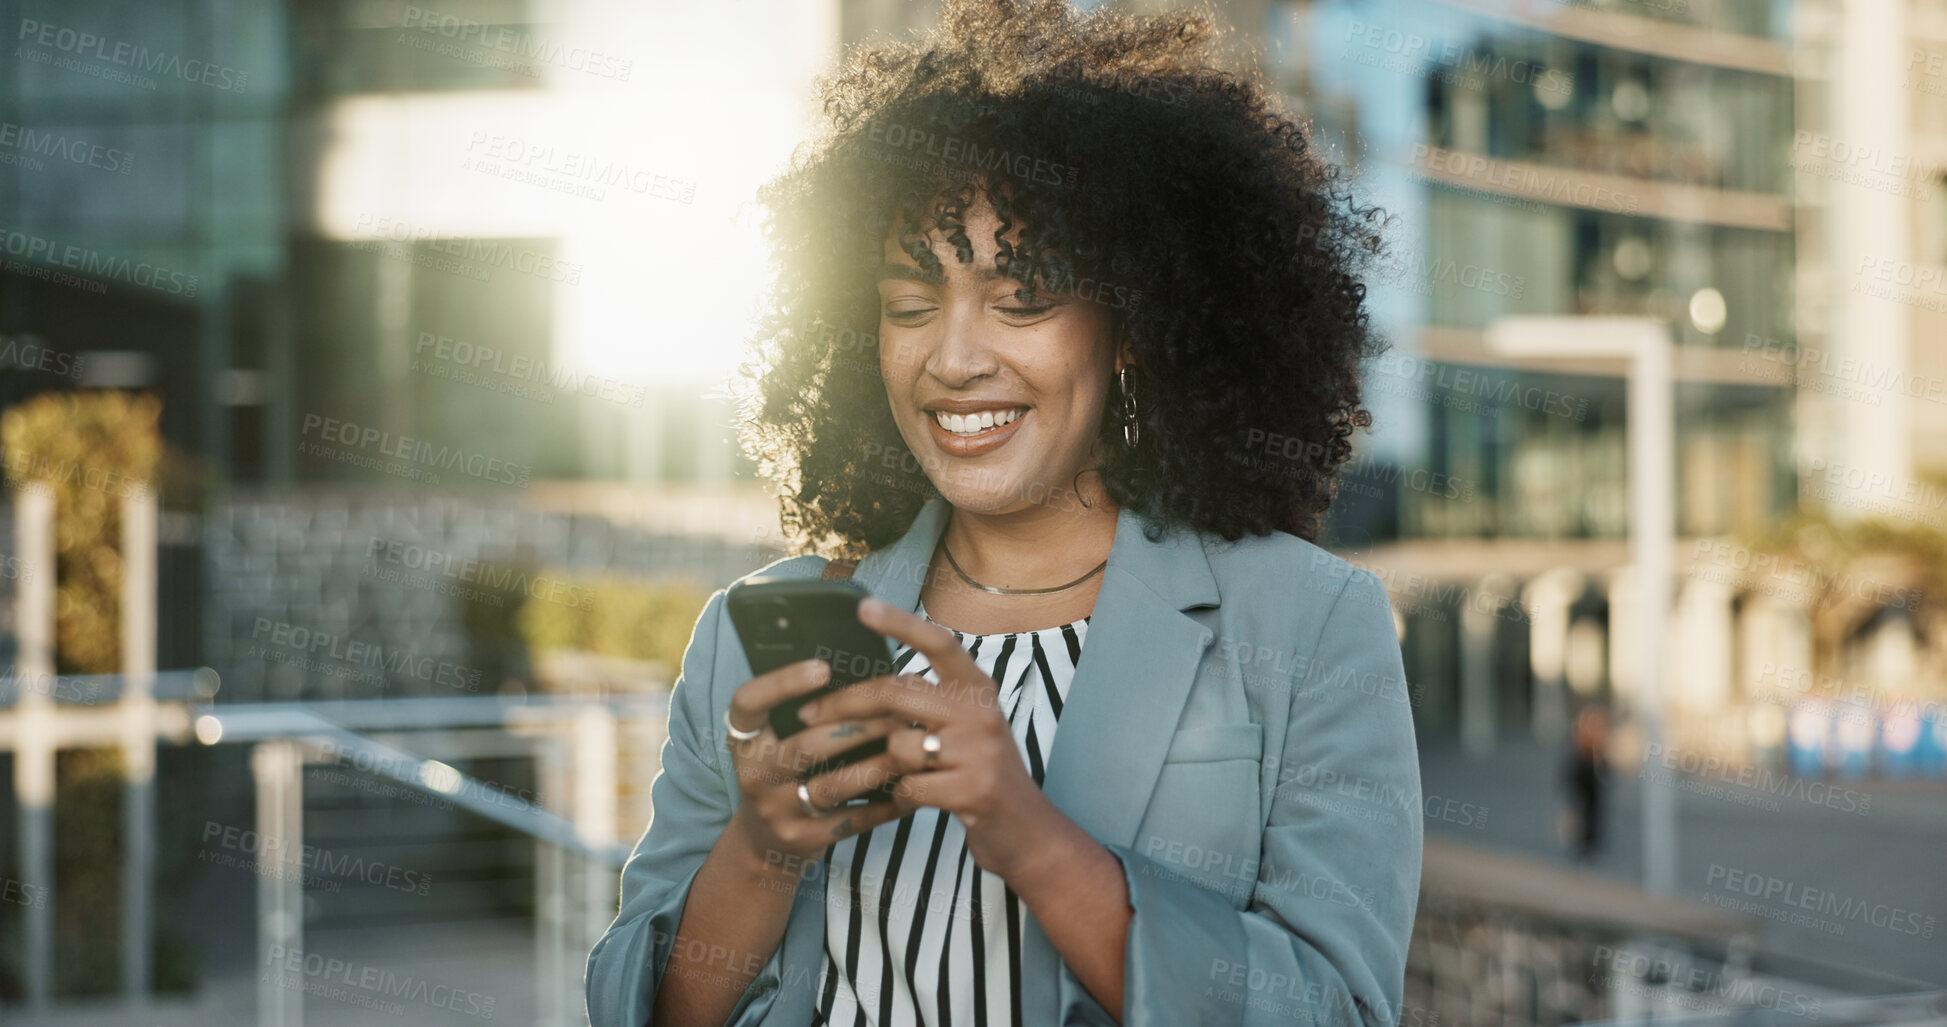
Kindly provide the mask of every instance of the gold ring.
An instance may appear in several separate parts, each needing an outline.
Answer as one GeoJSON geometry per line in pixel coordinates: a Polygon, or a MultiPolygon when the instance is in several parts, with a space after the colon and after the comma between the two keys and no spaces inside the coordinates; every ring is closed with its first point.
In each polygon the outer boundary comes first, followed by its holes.
{"type": "Polygon", "coordinates": [[[928,732],[922,739],[921,745],[925,761],[929,765],[937,765],[940,760],[943,745],[941,737],[937,732],[928,732]]]}
{"type": "Polygon", "coordinates": [[[812,801],[808,788],[808,783],[800,782],[797,786],[797,794],[801,809],[807,817],[816,819],[831,811],[818,808],[812,801]]]}

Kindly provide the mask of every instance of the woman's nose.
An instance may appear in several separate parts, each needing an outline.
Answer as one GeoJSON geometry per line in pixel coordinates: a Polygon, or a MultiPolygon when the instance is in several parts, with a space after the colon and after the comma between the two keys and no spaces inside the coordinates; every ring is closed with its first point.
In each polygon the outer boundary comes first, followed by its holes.
{"type": "Polygon", "coordinates": [[[950,387],[956,387],[998,370],[998,360],[987,325],[976,310],[959,310],[957,303],[942,310],[943,317],[938,321],[934,344],[927,356],[925,369],[928,374],[950,387]]]}

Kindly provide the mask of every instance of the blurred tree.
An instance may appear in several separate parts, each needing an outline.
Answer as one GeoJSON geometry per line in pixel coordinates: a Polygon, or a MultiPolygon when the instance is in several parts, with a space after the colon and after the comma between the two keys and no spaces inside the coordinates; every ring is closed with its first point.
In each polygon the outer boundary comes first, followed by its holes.
{"type": "MultiPolygon", "coordinates": [[[[63,674],[117,673],[120,669],[121,500],[149,489],[164,453],[159,426],[161,403],[157,396],[116,391],[47,392],[9,409],[0,420],[0,441],[9,481],[17,487],[30,481],[51,489],[56,499],[56,669],[63,674]]],[[[122,844],[120,810],[122,760],[118,749],[68,750],[58,753],[55,819],[56,992],[69,995],[109,993],[118,988],[120,862],[101,855],[119,853],[122,844]]]]}
{"type": "Polygon", "coordinates": [[[8,476],[16,485],[31,481],[49,486],[56,496],[57,668],[61,673],[113,673],[119,670],[121,559],[119,549],[122,499],[149,489],[163,454],[159,425],[161,403],[158,397],[119,391],[44,393],[7,411],[0,419],[0,446],[4,446],[8,476]]]}
{"type": "MultiPolygon", "coordinates": [[[[1782,565],[1786,580],[1808,592],[1814,671],[1833,680],[1844,679],[1840,659],[1847,643],[1878,608],[1875,597],[1906,606],[1922,630],[1947,616],[1947,528],[1929,518],[1911,519],[1879,517],[1839,519],[1816,507],[1804,506],[1793,516],[1766,527],[1742,540],[1749,548],[1796,562],[1782,565]]],[[[1918,478],[1930,496],[1947,492],[1947,473],[1935,473],[1918,478]]]]}

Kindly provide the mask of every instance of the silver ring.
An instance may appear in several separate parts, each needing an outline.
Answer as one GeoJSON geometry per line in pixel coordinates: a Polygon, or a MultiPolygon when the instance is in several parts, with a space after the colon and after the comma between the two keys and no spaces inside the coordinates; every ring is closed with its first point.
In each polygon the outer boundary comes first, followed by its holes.
{"type": "Polygon", "coordinates": [[[928,732],[922,739],[921,746],[926,764],[930,766],[938,764],[941,756],[943,743],[940,735],[936,732],[928,732]]]}
{"type": "Polygon", "coordinates": [[[724,713],[723,720],[726,730],[731,738],[738,741],[752,741],[761,735],[763,728],[747,731],[736,728],[730,719],[730,711],[727,707],[724,713]]]}
{"type": "Polygon", "coordinates": [[[807,817],[816,819],[831,811],[818,808],[811,800],[807,782],[800,782],[797,786],[798,799],[802,810],[807,817]]]}

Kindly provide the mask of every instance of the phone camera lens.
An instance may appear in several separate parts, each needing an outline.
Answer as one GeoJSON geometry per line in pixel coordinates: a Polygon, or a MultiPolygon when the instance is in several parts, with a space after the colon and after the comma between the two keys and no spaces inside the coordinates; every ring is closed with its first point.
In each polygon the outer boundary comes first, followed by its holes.
{"type": "Polygon", "coordinates": [[[780,631],[788,631],[790,623],[788,617],[782,616],[776,617],[775,626],[780,631]]]}

